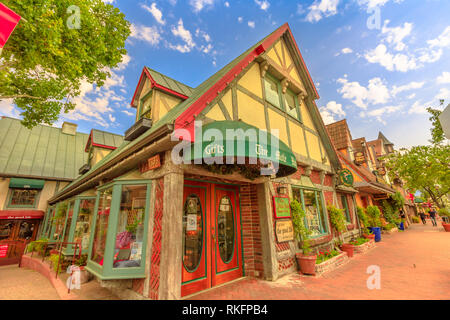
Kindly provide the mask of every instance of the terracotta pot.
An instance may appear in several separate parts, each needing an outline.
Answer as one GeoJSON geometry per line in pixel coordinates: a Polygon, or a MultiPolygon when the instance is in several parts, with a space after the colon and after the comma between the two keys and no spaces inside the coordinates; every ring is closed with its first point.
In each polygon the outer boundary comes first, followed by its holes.
{"type": "Polygon", "coordinates": [[[375,239],[375,235],[373,234],[363,234],[363,237],[367,239],[375,239]]]}
{"type": "Polygon", "coordinates": [[[340,246],[340,249],[344,252],[346,252],[349,258],[353,257],[354,251],[354,245],[348,244],[344,244],[340,246]]]}
{"type": "Polygon", "coordinates": [[[301,274],[315,275],[315,271],[316,261],[317,256],[315,255],[306,256],[302,254],[298,253],[295,255],[300,269],[301,274]]]}
{"type": "Polygon", "coordinates": [[[450,232],[450,224],[442,223],[442,227],[443,226],[445,231],[448,232],[450,232]]]}

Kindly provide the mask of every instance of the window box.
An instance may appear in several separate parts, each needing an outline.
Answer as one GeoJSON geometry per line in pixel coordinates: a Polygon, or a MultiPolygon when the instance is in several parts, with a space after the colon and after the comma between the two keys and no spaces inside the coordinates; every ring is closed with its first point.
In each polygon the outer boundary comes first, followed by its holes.
{"type": "Polygon", "coordinates": [[[135,139],[152,127],[152,120],[147,118],[143,117],[132,126],[125,132],[125,136],[124,140],[129,141],[131,141],[135,139]]]}
{"type": "Polygon", "coordinates": [[[115,181],[99,189],[95,209],[88,253],[88,261],[86,269],[101,280],[126,279],[145,278],[145,268],[150,194],[151,182],[147,180],[139,180],[135,181],[115,181]]]}

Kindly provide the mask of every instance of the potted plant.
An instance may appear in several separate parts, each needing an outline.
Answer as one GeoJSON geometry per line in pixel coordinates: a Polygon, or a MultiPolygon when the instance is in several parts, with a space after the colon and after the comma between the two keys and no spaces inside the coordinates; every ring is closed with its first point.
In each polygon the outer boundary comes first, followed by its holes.
{"type": "Polygon", "coordinates": [[[341,240],[342,234],[342,233],[346,231],[346,223],[343,210],[336,207],[332,205],[328,205],[327,208],[332,226],[333,226],[337,233],[340,240],[339,242],[339,246],[340,250],[346,252],[348,256],[349,257],[353,257],[354,248],[352,244],[347,243],[343,243],[342,238],[341,240]]]}
{"type": "Polygon", "coordinates": [[[372,231],[368,229],[369,225],[369,219],[366,214],[364,208],[358,206],[357,209],[357,215],[359,219],[361,227],[362,235],[364,238],[369,239],[374,239],[375,236],[372,231]]]}
{"type": "Polygon", "coordinates": [[[377,242],[381,241],[381,225],[382,227],[381,218],[381,213],[378,207],[373,205],[372,206],[368,206],[366,210],[367,212],[367,216],[369,220],[369,225],[370,225],[369,229],[374,233],[375,237],[375,242],[377,242]]]}
{"type": "Polygon", "coordinates": [[[443,219],[442,222],[442,226],[443,226],[445,231],[448,232],[450,232],[450,223],[447,223],[443,221],[446,220],[448,221],[450,216],[450,210],[449,210],[446,208],[440,208],[438,212],[439,216],[444,217],[446,217],[446,219],[443,219]]]}
{"type": "Polygon", "coordinates": [[[301,253],[296,253],[296,257],[299,267],[301,273],[304,274],[315,275],[316,255],[312,254],[312,250],[310,246],[309,236],[310,232],[305,226],[304,222],[305,214],[300,203],[296,200],[292,200],[290,205],[293,219],[294,231],[295,236],[298,242],[302,242],[300,246],[302,251],[301,253]]]}

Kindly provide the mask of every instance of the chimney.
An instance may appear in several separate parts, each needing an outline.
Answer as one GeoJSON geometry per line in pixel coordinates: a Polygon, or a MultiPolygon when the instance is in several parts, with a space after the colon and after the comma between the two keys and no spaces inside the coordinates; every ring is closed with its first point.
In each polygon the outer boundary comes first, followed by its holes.
{"type": "Polygon", "coordinates": [[[62,133],[70,135],[76,135],[77,125],[77,124],[72,123],[68,122],[64,122],[62,125],[62,133]]]}

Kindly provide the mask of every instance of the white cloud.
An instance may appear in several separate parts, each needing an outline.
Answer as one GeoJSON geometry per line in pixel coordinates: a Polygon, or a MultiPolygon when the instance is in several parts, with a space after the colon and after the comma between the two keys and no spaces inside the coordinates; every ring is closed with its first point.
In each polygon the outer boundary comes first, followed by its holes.
{"type": "Polygon", "coordinates": [[[349,54],[353,52],[354,51],[350,48],[343,48],[341,51],[342,54],[349,54]]]}
{"type": "Polygon", "coordinates": [[[122,110],[122,112],[128,116],[134,116],[134,113],[131,112],[127,110],[122,110]]]}
{"type": "MultiPolygon", "coordinates": [[[[358,4],[367,8],[367,9],[371,9],[377,7],[381,7],[383,6],[391,0],[357,0],[358,4]]],[[[403,0],[393,0],[394,3],[399,3],[403,2],[403,0]]]]}
{"type": "Polygon", "coordinates": [[[255,28],[255,22],[253,21],[248,21],[248,26],[251,28],[255,28]]]}
{"type": "Polygon", "coordinates": [[[386,114],[388,114],[396,112],[402,109],[402,106],[385,106],[380,108],[374,109],[363,114],[360,116],[364,117],[366,116],[375,117],[376,120],[384,124],[385,125],[388,123],[385,121],[386,117],[382,117],[386,114]]]}
{"type": "Polygon", "coordinates": [[[440,84],[449,84],[450,82],[450,72],[443,72],[442,75],[437,78],[437,83],[440,84]]]}
{"type": "Polygon", "coordinates": [[[268,11],[266,10],[270,7],[270,3],[266,0],[254,0],[257,5],[258,5],[261,10],[268,11]]]}
{"type": "Polygon", "coordinates": [[[432,47],[430,48],[445,48],[450,47],[450,26],[449,26],[441,33],[443,34],[439,35],[436,39],[433,39],[426,42],[432,47]]]}
{"type": "Polygon", "coordinates": [[[150,27],[142,25],[131,24],[131,33],[130,38],[133,38],[144,41],[148,43],[153,46],[158,45],[161,40],[161,36],[158,31],[159,30],[155,27],[150,27]]]}
{"type": "Polygon", "coordinates": [[[196,34],[195,32],[196,37],[201,37],[207,42],[211,42],[211,37],[205,32],[199,29],[196,29],[196,34]]]}
{"type": "Polygon", "coordinates": [[[402,42],[404,39],[411,34],[413,26],[413,25],[414,24],[405,22],[402,27],[396,27],[390,28],[386,25],[388,25],[390,21],[386,20],[382,28],[382,34],[385,34],[386,36],[385,40],[390,44],[395,46],[395,50],[398,51],[402,51],[406,48],[406,44],[402,42]]]}
{"type": "Polygon", "coordinates": [[[308,7],[309,12],[306,17],[305,20],[312,23],[320,21],[323,17],[327,17],[332,16],[337,14],[337,7],[339,3],[339,0],[315,0],[313,4],[312,5],[308,7]]]}
{"type": "Polygon", "coordinates": [[[226,8],[230,7],[229,1],[228,3],[227,1],[224,3],[225,7],[228,7],[226,8]]]}
{"type": "Polygon", "coordinates": [[[162,16],[162,11],[156,7],[156,3],[152,3],[152,4],[150,7],[144,4],[141,4],[141,7],[151,13],[158,23],[162,25],[165,25],[166,22],[163,20],[162,16]]]}
{"type": "Polygon", "coordinates": [[[215,0],[190,0],[190,4],[193,8],[195,10],[193,11],[197,13],[201,11],[206,7],[213,7],[215,0]]]}
{"type": "Polygon", "coordinates": [[[394,84],[392,91],[392,95],[395,96],[399,93],[402,92],[411,90],[415,89],[419,89],[423,87],[425,83],[426,82],[411,82],[411,83],[401,86],[395,86],[394,84]]]}
{"type": "Polygon", "coordinates": [[[435,97],[436,100],[440,100],[442,99],[446,100],[450,100],[450,89],[446,88],[441,88],[439,92],[435,97]]]}
{"type": "Polygon", "coordinates": [[[339,104],[335,101],[331,101],[325,106],[323,106],[319,108],[319,110],[323,119],[323,120],[326,125],[337,121],[338,120],[334,117],[341,117],[339,118],[345,117],[346,113],[344,111],[342,107],[342,104],[339,104]]]}
{"type": "Polygon", "coordinates": [[[404,54],[392,54],[388,52],[387,47],[383,44],[379,44],[376,48],[367,52],[364,56],[368,62],[373,63],[377,63],[384,67],[389,71],[396,71],[406,72],[410,70],[413,70],[418,68],[415,58],[404,54]]]}
{"type": "Polygon", "coordinates": [[[116,119],[115,117],[110,114],[107,116],[109,116],[109,120],[114,123],[116,119]]]}
{"type": "Polygon", "coordinates": [[[20,116],[20,112],[16,108],[14,104],[12,99],[3,99],[5,100],[0,100],[0,115],[16,118],[19,118],[20,116]]]}
{"type": "Polygon", "coordinates": [[[361,86],[357,81],[349,82],[347,78],[341,78],[336,81],[343,86],[337,90],[339,94],[340,93],[344,99],[350,100],[358,107],[363,109],[367,109],[369,104],[382,104],[387,102],[391,97],[388,89],[380,78],[376,78],[370,79],[367,87],[361,86]]]}
{"type": "Polygon", "coordinates": [[[191,32],[188,30],[184,28],[183,20],[181,18],[179,19],[177,27],[173,26],[171,30],[173,35],[182,39],[184,43],[183,45],[177,44],[179,45],[173,45],[169,44],[170,48],[178,51],[184,53],[190,52],[195,46],[195,42],[193,41],[191,32]]]}
{"type": "Polygon", "coordinates": [[[408,114],[425,114],[427,113],[426,109],[428,104],[423,104],[419,101],[416,101],[408,111],[408,114]]]}
{"type": "Polygon", "coordinates": [[[242,23],[243,19],[243,17],[238,17],[238,22],[241,23],[242,23]]]}

